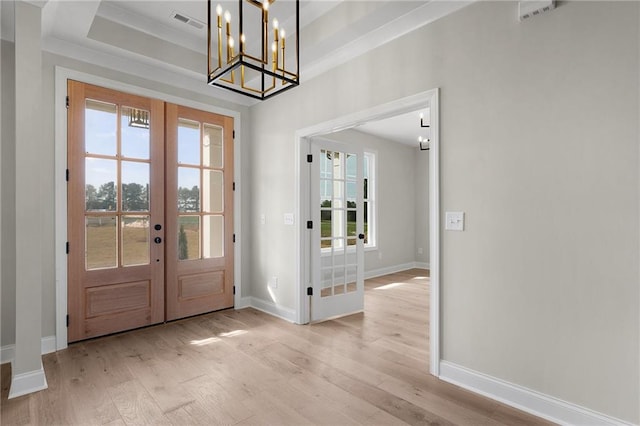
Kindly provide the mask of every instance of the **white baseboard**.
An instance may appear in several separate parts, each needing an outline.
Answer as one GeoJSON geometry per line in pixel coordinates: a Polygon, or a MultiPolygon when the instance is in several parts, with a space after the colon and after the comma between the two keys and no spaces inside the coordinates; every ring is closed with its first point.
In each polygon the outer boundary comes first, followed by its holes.
{"type": "MultiPolygon", "coordinates": [[[[286,308],[268,301],[253,297],[245,297],[240,299],[240,302],[235,304],[235,309],[242,309],[247,307],[251,307],[258,310],[285,320],[294,323],[296,322],[296,314],[294,309],[286,308]]],[[[410,263],[401,264],[369,271],[365,271],[365,279],[373,278],[416,268],[421,268],[428,269],[429,265],[425,263],[415,262],[408,262],[410,263]]]]}
{"type": "Polygon", "coordinates": [[[415,262],[414,264],[414,268],[425,269],[430,269],[430,264],[426,262],[415,262]]]}
{"type": "Polygon", "coordinates": [[[234,305],[234,309],[238,310],[243,309],[249,307],[251,307],[251,297],[241,297],[236,301],[234,305]]]}
{"type": "Polygon", "coordinates": [[[249,299],[250,303],[241,307],[236,306],[235,309],[240,309],[250,307],[290,322],[295,323],[295,311],[292,309],[277,305],[271,302],[266,301],[253,297],[243,298],[243,305],[245,301],[244,299],[249,299]]]}
{"type": "Polygon", "coordinates": [[[10,391],[8,397],[10,399],[45,389],[48,387],[46,377],[42,363],[39,368],[40,369],[24,373],[12,375],[10,391]]]}
{"type": "Polygon", "coordinates": [[[54,352],[56,352],[57,349],[56,344],[56,336],[46,336],[48,337],[43,337],[41,341],[41,351],[42,355],[54,352]]]}
{"type": "Polygon", "coordinates": [[[443,380],[513,407],[562,425],[598,426],[617,425],[632,426],[632,424],[556,398],[471,370],[447,361],[441,361],[439,378],[443,380]]]}
{"type": "Polygon", "coordinates": [[[364,274],[365,279],[374,278],[390,274],[404,271],[416,268],[429,269],[429,264],[421,262],[410,262],[402,264],[371,270],[367,270],[364,274]]]}
{"type": "MultiPolygon", "coordinates": [[[[0,364],[4,364],[12,361],[15,357],[15,345],[11,344],[0,347],[0,364]]],[[[54,352],[57,350],[56,345],[56,336],[48,336],[41,339],[41,353],[42,355],[54,352]]]]}

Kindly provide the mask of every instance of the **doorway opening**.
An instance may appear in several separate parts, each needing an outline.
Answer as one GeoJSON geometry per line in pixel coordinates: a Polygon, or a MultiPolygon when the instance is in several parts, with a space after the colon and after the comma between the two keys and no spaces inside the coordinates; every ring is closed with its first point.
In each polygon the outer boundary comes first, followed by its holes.
{"type": "MultiPolygon", "coordinates": [[[[431,286],[429,294],[429,338],[430,373],[437,376],[439,372],[439,344],[440,340],[439,325],[439,272],[440,268],[439,217],[439,153],[438,88],[428,91],[306,128],[296,131],[297,185],[297,206],[299,218],[311,218],[316,200],[312,200],[309,189],[314,179],[312,169],[307,161],[313,145],[312,140],[365,124],[423,109],[428,109],[430,127],[429,162],[429,171],[428,182],[423,185],[424,192],[428,193],[429,205],[429,212],[423,212],[425,216],[424,225],[429,231],[429,254],[430,282],[431,286]]],[[[313,231],[301,225],[297,230],[298,253],[296,260],[299,283],[297,287],[296,322],[303,324],[310,322],[310,314],[314,307],[312,294],[318,291],[314,288],[313,231]]]]}

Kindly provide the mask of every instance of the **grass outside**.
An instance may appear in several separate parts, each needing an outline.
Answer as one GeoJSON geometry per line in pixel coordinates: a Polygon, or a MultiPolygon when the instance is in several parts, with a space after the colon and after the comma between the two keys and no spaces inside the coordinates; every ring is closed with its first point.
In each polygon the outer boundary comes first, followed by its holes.
{"type": "MultiPolygon", "coordinates": [[[[88,217],[86,228],[86,270],[118,267],[118,250],[117,221],[115,217],[102,217],[88,217]]],[[[122,265],[128,265],[149,264],[149,222],[147,217],[136,216],[138,217],[124,216],[121,238],[122,244],[122,265]]],[[[200,250],[199,221],[198,216],[182,216],[179,223],[183,225],[187,239],[188,253],[188,259],[198,259],[200,250]]]]}
{"type": "MultiPolygon", "coordinates": [[[[356,244],[355,238],[357,238],[356,227],[356,221],[347,221],[347,245],[351,246],[356,244]]],[[[321,238],[327,238],[332,236],[331,233],[332,227],[331,220],[321,220],[321,238]]],[[[331,247],[331,240],[321,240],[321,248],[327,248],[331,247]]],[[[366,222],[364,225],[365,242],[366,244],[368,233],[368,225],[366,222]]]]}
{"type": "MultiPolygon", "coordinates": [[[[117,231],[117,221],[115,217],[103,217],[88,217],[86,227],[86,266],[87,270],[116,267],[118,262],[117,231]]],[[[122,264],[127,265],[149,264],[149,224],[148,217],[140,216],[135,217],[125,216],[123,220],[122,235],[122,264]]]]}

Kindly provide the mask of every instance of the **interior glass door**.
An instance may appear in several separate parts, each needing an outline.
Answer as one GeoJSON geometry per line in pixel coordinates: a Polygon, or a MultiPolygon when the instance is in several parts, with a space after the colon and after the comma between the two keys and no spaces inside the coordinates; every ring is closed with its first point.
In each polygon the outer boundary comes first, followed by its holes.
{"type": "Polygon", "coordinates": [[[313,225],[312,235],[311,264],[313,287],[311,310],[311,321],[319,321],[364,310],[364,250],[363,153],[361,149],[314,137],[311,143],[312,154],[311,173],[311,190],[313,225]]]}

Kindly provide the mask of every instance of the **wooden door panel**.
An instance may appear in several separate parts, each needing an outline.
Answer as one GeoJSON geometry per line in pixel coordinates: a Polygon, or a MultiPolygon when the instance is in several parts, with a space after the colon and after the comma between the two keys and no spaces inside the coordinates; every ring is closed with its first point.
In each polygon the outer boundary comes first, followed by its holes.
{"type": "Polygon", "coordinates": [[[164,320],[164,245],[152,243],[154,238],[164,238],[164,231],[154,229],[155,224],[163,225],[164,218],[164,102],[123,93],[73,81],[68,81],[68,92],[70,103],[68,114],[68,235],[70,248],[68,258],[68,305],[69,323],[68,338],[70,342],[161,322],[164,320]],[[94,187],[92,179],[100,178],[101,169],[98,165],[87,169],[87,164],[112,164],[112,173],[105,176],[103,194],[94,187]],[[137,134],[131,117],[133,111],[148,112],[149,126],[137,134]],[[147,185],[135,183],[136,177],[127,171],[137,168],[147,172],[140,175],[147,185]],[[132,187],[138,190],[135,200],[131,197],[134,191],[132,187]]]}
{"type": "Polygon", "coordinates": [[[166,244],[167,263],[166,284],[167,319],[171,320],[226,308],[233,307],[233,118],[227,117],[166,103],[166,134],[167,142],[166,165],[166,195],[168,202],[166,208],[167,225],[166,244]],[[198,135],[199,152],[187,156],[181,147],[179,125],[182,121],[190,124],[186,130],[198,135]],[[182,192],[193,186],[181,182],[180,171],[191,176],[198,176],[196,196],[192,191],[192,197],[198,198],[198,203],[186,208],[179,207],[182,192]],[[213,146],[213,141],[207,139],[206,128],[220,129],[221,133],[221,156],[213,161],[213,148],[207,147],[207,142],[213,146]],[[206,178],[214,173],[221,179],[222,200],[207,200],[213,192],[211,185],[208,192],[206,178]],[[210,228],[206,236],[207,222],[213,217],[224,222],[221,229],[210,228]],[[206,250],[208,238],[221,240],[222,247],[206,250]],[[180,253],[182,244],[189,244],[197,253],[180,253]],[[192,225],[192,229],[186,230],[179,226],[179,220],[192,225]]]}

